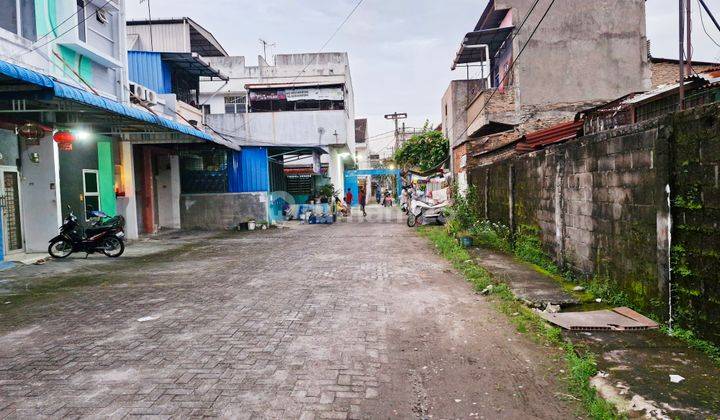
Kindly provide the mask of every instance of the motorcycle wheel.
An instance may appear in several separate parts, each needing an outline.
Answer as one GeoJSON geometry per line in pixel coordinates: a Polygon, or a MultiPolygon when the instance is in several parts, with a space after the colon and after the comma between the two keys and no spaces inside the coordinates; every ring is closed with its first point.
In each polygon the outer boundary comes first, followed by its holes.
{"type": "Polygon", "coordinates": [[[110,236],[103,241],[102,246],[102,251],[105,256],[112,258],[116,258],[120,256],[124,253],[124,245],[122,241],[118,238],[114,236],[110,236]]]}
{"type": "Polygon", "coordinates": [[[62,259],[67,257],[72,254],[73,250],[72,243],[66,239],[57,239],[49,244],[48,252],[53,258],[62,259]]]}
{"type": "Polygon", "coordinates": [[[417,220],[416,216],[414,214],[410,213],[409,214],[407,220],[407,226],[413,228],[411,227],[415,227],[417,220]]]}

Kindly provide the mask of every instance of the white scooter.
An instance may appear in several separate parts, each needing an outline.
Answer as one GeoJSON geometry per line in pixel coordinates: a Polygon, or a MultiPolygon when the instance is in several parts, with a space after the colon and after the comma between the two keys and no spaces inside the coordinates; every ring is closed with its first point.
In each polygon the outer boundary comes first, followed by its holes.
{"type": "Polygon", "coordinates": [[[408,227],[415,227],[418,223],[423,224],[436,223],[441,225],[445,225],[446,219],[445,210],[448,205],[447,201],[437,204],[430,204],[413,197],[410,203],[410,208],[408,213],[407,224],[408,227]]]}

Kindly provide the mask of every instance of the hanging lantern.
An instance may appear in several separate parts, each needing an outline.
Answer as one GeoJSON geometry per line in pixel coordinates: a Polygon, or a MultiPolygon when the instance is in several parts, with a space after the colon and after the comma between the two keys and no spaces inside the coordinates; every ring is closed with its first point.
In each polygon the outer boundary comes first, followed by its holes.
{"type": "Polygon", "coordinates": [[[28,123],[23,125],[18,128],[18,135],[27,141],[33,142],[43,137],[44,133],[43,128],[36,124],[28,123]]]}
{"type": "Polygon", "coordinates": [[[53,139],[58,145],[58,150],[68,151],[72,151],[72,145],[75,139],[75,137],[72,132],[65,130],[59,130],[53,135],[53,139]]]}

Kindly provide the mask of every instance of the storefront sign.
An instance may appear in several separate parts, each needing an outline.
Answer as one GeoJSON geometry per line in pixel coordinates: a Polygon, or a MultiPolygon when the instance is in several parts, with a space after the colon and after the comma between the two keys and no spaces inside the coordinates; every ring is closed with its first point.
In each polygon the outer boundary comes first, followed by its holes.
{"type": "Polygon", "coordinates": [[[282,100],[286,100],[286,96],[285,91],[280,90],[280,91],[255,92],[250,92],[249,96],[251,101],[265,101],[282,100]]]}
{"type": "Polygon", "coordinates": [[[342,88],[299,88],[297,89],[289,89],[285,90],[285,94],[288,101],[313,100],[323,100],[340,101],[344,100],[344,92],[342,88]]]}

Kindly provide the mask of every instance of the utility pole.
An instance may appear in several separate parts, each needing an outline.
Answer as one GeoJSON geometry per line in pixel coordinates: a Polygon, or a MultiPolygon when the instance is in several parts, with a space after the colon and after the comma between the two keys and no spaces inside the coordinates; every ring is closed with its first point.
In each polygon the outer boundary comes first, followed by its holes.
{"type": "Polygon", "coordinates": [[[153,33],[152,24],[151,5],[149,0],[140,0],[140,3],[147,1],[148,17],[149,30],[151,51],[154,51],[153,33]]]}
{"type": "Polygon", "coordinates": [[[693,52],[692,43],[692,38],[691,34],[692,30],[692,23],[691,10],[692,0],[686,0],[686,39],[686,75],[689,76],[692,74],[692,56],[693,52]]]}
{"type": "Polygon", "coordinates": [[[395,128],[395,150],[397,150],[399,146],[399,120],[407,119],[407,113],[402,113],[394,112],[396,113],[384,115],[385,120],[394,120],[395,128]]]}
{"type": "Polygon", "coordinates": [[[686,4],[685,0],[679,0],[679,110],[684,110],[684,98],[685,94],[684,90],[685,74],[685,65],[684,61],[685,51],[684,44],[685,32],[684,28],[685,22],[685,18],[684,13],[686,4]]]}

